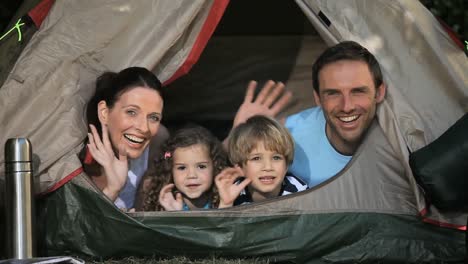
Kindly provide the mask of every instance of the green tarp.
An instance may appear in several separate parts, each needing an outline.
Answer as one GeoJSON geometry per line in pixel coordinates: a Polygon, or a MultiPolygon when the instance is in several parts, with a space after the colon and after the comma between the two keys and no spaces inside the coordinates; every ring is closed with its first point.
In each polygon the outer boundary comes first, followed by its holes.
{"type": "Polygon", "coordinates": [[[273,214],[258,212],[227,211],[223,217],[217,211],[142,214],[131,217],[115,208],[112,204],[97,193],[74,183],[74,180],[43,199],[39,206],[42,213],[41,219],[45,240],[40,241],[47,255],[82,255],[107,258],[115,258],[129,256],[177,256],[202,257],[217,256],[237,258],[247,257],[294,263],[314,263],[318,262],[339,263],[462,263],[465,253],[465,232],[449,229],[443,229],[424,223],[417,216],[366,212],[355,213],[351,212],[312,214],[304,214],[299,211],[273,214]]]}

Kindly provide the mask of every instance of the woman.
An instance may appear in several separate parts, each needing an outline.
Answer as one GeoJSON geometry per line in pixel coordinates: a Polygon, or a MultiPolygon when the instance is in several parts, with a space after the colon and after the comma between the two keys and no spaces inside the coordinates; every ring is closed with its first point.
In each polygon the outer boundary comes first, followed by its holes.
{"type": "Polygon", "coordinates": [[[145,68],[132,67],[123,70],[118,73],[106,72],[98,78],[96,84],[96,92],[87,107],[87,117],[90,128],[89,143],[85,149],[83,157],[83,164],[85,171],[102,191],[109,198],[120,208],[133,208],[137,190],[143,175],[148,167],[148,159],[155,156],[159,145],[168,136],[166,131],[157,132],[161,129],[160,122],[162,118],[163,104],[162,86],[156,76],[145,68]]]}

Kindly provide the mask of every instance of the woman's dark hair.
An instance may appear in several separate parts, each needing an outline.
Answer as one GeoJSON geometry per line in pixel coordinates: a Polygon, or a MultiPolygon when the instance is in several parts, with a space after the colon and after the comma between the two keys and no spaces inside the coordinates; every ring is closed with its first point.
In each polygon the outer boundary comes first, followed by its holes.
{"type": "Polygon", "coordinates": [[[101,133],[101,127],[98,116],[97,107],[100,101],[104,100],[109,108],[113,107],[123,93],[136,87],[146,87],[157,91],[163,99],[163,94],[162,85],[158,78],[151,72],[145,68],[139,67],[129,67],[117,73],[111,72],[106,72],[97,78],[95,94],[94,95],[89,102],[87,107],[86,114],[88,124],[93,124],[97,129],[100,135],[101,133]]]}
{"type": "MultiPolygon", "coordinates": [[[[160,211],[162,208],[159,202],[159,194],[162,188],[166,185],[173,182],[172,172],[174,151],[178,148],[183,148],[199,144],[206,146],[209,152],[209,155],[213,163],[213,177],[219,174],[222,170],[230,165],[227,155],[220,141],[208,130],[200,126],[190,126],[192,127],[183,128],[175,132],[174,135],[165,142],[162,148],[161,155],[155,160],[156,164],[154,173],[149,173],[150,181],[150,187],[145,199],[143,206],[143,211],[160,211]]],[[[212,208],[217,208],[219,201],[219,196],[215,184],[213,183],[210,197],[211,197],[212,208]]]]}
{"type": "Polygon", "coordinates": [[[370,72],[373,78],[373,80],[376,90],[383,82],[383,78],[382,74],[381,69],[377,60],[374,55],[367,50],[367,49],[356,42],[352,41],[344,41],[334,46],[330,47],[323,52],[316,61],[312,67],[312,77],[313,87],[315,91],[319,94],[319,73],[322,68],[329,64],[342,60],[361,61],[367,64],[370,72]]]}

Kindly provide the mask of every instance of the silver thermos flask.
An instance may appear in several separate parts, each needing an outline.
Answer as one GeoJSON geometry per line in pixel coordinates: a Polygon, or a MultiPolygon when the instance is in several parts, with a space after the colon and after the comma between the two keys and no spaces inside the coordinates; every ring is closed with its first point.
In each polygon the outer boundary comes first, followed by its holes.
{"type": "Polygon", "coordinates": [[[24,138],[9,138],[5,145],[5,192],[6,240],[7,258],[22,259],[33,258],[35,254],[35,244],[34,223],[35,219],[34,204],[34,192],[32,164],[32,149],[30,141],[24,138]]]}

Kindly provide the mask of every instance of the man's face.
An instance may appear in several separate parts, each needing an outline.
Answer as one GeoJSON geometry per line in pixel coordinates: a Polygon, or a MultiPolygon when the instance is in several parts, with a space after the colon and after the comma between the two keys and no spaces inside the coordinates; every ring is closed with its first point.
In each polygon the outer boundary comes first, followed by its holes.
{"type": "Polygon", "coordinates": [[[326,134],[331,143],[338,152],[347,155],[353,155],[360,143],[365,132],[370,125],[375,115],[376,109],[376,105],[384,99],[385,93],[385,86],[375,87],[371,73],[366,63],[361,61],[342,60],[327,65],[322,68],[319,73],[319,95],[314,90],[314,96],[317,104],[321,106],[324,112],[326,123],[326,134]]]}

